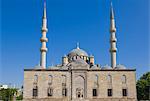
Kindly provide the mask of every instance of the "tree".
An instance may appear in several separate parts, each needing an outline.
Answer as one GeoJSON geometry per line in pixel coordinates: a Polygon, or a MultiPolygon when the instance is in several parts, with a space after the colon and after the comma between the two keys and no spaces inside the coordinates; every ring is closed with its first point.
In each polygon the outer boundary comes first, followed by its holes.
{"type": "Polygon", "coordinates": [[[146,72],[148,73],[143,74],[137,82],[136,87],[137,85],[137,96],[138,100],[149,100],[150,98],[149,99],[150,95],[149,96],[150,92],[150,72],[146,72]]]}
{"type": "Polygon", "coordinates": [[[13,88],[10,88],[6,89],[1,89],[0,92],[0,100],[7,101],[12,101],[14,96],[17,92],[17,89],[13,88]]]}

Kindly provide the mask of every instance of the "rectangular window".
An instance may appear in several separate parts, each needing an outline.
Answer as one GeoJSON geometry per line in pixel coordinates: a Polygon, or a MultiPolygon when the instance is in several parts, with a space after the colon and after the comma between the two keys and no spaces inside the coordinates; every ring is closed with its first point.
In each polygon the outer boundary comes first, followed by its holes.
{"type": "Polygon", "coordinates": [[[127,89],[122,89],[122,94],[123,96],[127,96],[127,89]]]}
{"type": "Polygon", "coordinates": [[[53,89],[49,88],[48,89],[48,96],[52,96],[53,94],[53,89]]]}
{"type": "Polygon", "coordinates": [[[97,96],[97,89],[93,89],[93,96],[97,96]]]}
{"type": "Polygon", "coordinates": [[[108,89],[108,96],[112,96],[112,89],[108,89]]]}
{"type": "Polygon", "coordinates": [[[33,88],[33,97],[37,97],[38,95],[38,89],[37,88],[33,88]]]}
{"type": "Polygon", "coordinates": [[[68,89],[64,88],[62,90],[62,96],[67,96],[67,90],[68,89]]]}

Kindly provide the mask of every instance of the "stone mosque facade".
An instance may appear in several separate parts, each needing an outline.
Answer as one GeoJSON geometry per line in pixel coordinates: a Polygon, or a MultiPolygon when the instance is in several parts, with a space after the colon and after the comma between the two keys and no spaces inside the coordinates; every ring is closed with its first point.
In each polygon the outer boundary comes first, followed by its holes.
{"type": "Polygon", "coordinates": [[[117,51],[116,44],[117,41],[116,36],[116,31],[114,13],[113,8],[111,3],[110,14],[110,48],[111,62],[111,66],[105,65],[107,66],[104,66],[98,65],[94,63],[94,56],[89,56],[87,52],[82,49],[78,46],[66,55],[62,57],[62,63],[58,65],[54,66],[50,66],[46,68],[46,55],[48,48],[47,50],[46,44],[48,40],[46,36],[48,29],[47,29],[46,6],[46,2],[44,2],[44,12],[42,22],[42,38],[40,39],[42,46],[40,50],[41,54],[40,66],[36,66],[35,68],[29,69],[24,69],[24,83],[23,100],[26,101],[136,101],[136,70],[127,68],[123,65],[117,65],[116,62],[116,55],[117,51]]]}

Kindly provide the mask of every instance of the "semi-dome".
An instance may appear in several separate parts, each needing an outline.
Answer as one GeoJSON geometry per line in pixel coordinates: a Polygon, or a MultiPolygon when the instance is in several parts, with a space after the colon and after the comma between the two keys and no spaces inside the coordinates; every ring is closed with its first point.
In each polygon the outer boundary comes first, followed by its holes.
{"type": "Polygon", "coordinates": [[[127,68],[123,65],[119,64],[120,65],[117,65],[115,69],[125,69],[127,68]]]}
{"type": "Polygon", "coordinates": [[[82,48],[81,50],[78,46],[77,48],[72,50],[68,55],[68,56],[72,56],[76,55],[81,56],[88,56],[87,52],[85,52],[82,48]]]}
{"type": "Polygon", "coordinates": [[[88,63],[84,61],[84,60],[79,58],[79,59],[74,60],[75,63],[80,64],[86,64],[88,63]]]}

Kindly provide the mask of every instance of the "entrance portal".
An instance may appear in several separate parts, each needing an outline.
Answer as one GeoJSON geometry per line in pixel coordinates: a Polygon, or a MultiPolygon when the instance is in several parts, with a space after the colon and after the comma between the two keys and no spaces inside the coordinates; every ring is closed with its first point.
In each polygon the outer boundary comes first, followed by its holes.
{"type": "Polygon", "coordinates": [[[73,89],[74,93],[74,97],[78,99],[84,99],[85,97],[85,80],[83,76],[79,75],[77,75],[74,82],[74,91],[73,89]]]}

